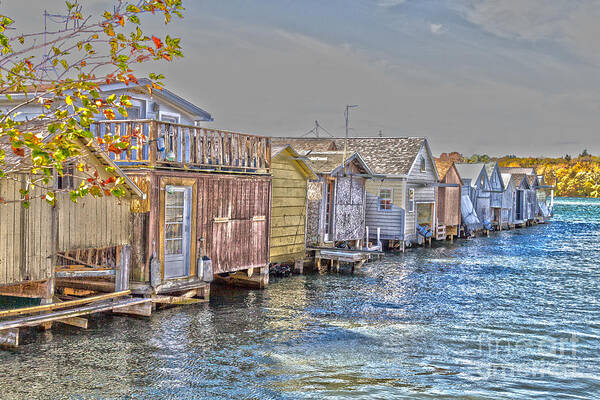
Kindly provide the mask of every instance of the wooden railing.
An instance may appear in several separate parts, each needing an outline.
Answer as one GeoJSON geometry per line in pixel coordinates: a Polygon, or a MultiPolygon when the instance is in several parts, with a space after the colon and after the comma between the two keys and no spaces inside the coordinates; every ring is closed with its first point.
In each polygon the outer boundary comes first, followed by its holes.
{"type": "Polygon", "coordinates": [[[130,148],[118,154],[111,153],[111,158],[121,166],[137,166],[144,165],[160,168],[192,168],[253,173],[266,173],[270,172],[271,156],[271,139],[266,137],[153,120],[113,120],[94,122],[93,131],[96,138],[102,138],[108,134],[130,137],[130,148]]]}

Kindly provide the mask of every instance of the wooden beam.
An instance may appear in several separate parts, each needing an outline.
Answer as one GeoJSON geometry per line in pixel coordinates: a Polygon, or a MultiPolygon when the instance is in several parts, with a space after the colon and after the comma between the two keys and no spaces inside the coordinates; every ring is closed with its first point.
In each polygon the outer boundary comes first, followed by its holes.
{"type": "Polygon", "coordinates": [[[115,283],[108,281],[98,281],[62,278],[61,279],[57,279],[55,284],[57,288],[71,288],[81,290],[86,290],[102,292],[111,293],[115,291],[115,283]]]}
{"type": "Polygon", "coordinates": [[[115,276],[115,269],[95,269],[89,268],[86,270],[69,270],[71,269],[63,270],[55,270],[55,278],[95,278],[108,277],[115,276]]]}
{"type": "Polygon", "coordinates": [[[126,299],[111,299],[103,301],[98,304],[92,304],[69,310],[62,310],[51,313],[25,317],[9,321],[0,322],[0,331],[7,330],[14,328],[38,326],[51,322],[94,313],[108,311],[125,307],[129,307],[144,303],[150,303],[150,299],[141,299],[130,298],[126,299]]]}
{"type": "Polygon", "coordinates": [[[72,317],[56,321],[58,322],[77,327],[84,329],[88,329],[88,319],[79,317],[72,317]]]}
{"type": "Polygon", "coordinates": [[[152,297],[152,302],[160,304],[181,305],[195,304],[199,303],[208,302],[208,300],[203,299],[191,298],[179,296],[165,296],[157,295],[152,297]]]}
{"type": "Polygon", "coordinates": [[[45,280],[46,281],[32,281],[24,282],[17,284],[12,284],[8,285],[0,286],[0,295],[7,296],[21,297],[32,298],[47,298],[50,290],[49,281],[45,280]]]}
{"type": "Polygon", "coordinates": [[[126,296],[130,294],[129,290],[125,291],[90,297],[76,300],[48,304],[37,306],[16,309],[0,311],[0,318],[19,315],[36,313],[61,309],[68,308],[100,301],[110,299],[126,296]]]}
{"type": "Polygon", "coordinates": [[[114,309],[112,311],[117,314],[123,314],[134,315],[139,316],[150,317],[152,312],[152,303],[151,299],[143,299],[147,301],[138,304],[134,304],[114,309]]]}

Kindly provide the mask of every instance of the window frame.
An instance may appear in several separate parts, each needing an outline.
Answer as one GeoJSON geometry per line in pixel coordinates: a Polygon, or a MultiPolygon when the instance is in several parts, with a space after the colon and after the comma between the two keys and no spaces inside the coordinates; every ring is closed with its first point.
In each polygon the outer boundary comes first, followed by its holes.
{"type": "Polygon", "coordinates": [[[414,212],[415,210],[415,188],[408,188],[407,195],[407,211],[410,212],[414,212]]]}
{"type": "Polygon", "coordinates": [[[426,162],[424,157],[421,157],[420,162],[420,172],[426,172],[426,162]]]}
{"type": "Polygon", "coordinates": [[[378,210],[384,212],[391,212],[393,208],[393,188],[380,188],[378,192],[378,210]],[[382,199],[382,192],[385,191],[389,192],[389,198],[382,199]],[[382,201],[389,201],[388,208],[383,208],[382,205],[382,201]]]}

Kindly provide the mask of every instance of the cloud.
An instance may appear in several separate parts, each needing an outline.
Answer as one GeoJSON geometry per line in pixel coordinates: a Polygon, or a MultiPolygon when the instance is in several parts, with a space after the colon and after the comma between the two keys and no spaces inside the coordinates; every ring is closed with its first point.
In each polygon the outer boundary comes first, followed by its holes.
{"type": "Polygon", "coordinates": [[[402,4],[405,3],[406,0],[379,0],[377,4],[379,7],[388,8],[397,6],[402,4]]]}
{"type": "Polygon", "coordinates": [[[430,32],[433,34],[441,34],[445,32],[445,29],[443,25],[441,24],[437,24],[431,23],[429,24],[430,32]]]}
{"type": "Polygon", "coordinates": [[[488,32],[503,38],[520,40],[532,42],[546,42],[558,45],[572,52],[585,61],[600,64],[600,43],[597,39],[600,35],[600,0],[575,1],[571,0],[506,0],[502,1],[488,0],[471,0],[464,10],[465,17],[471,22],[480,26],[488,32]]]}

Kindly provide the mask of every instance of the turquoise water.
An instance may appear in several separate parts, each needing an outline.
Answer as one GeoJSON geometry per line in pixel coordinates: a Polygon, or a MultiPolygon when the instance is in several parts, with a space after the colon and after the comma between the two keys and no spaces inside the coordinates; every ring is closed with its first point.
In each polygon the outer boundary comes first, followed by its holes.
{"type": "Polygon", "coordinates": [[[43,398],[248,398],[265,399],[328,398],[523,398],[598,398],[600,394],[600,269],[597,264],[600,247],[600,200],[564,199],[557,201],[553,223],[425,249],[414,249],[403,255],[386,257],[382,262],[368,264],[355,275],[301,276],[279,280],[264,291],[223,291],[214,295],[209,304],[176,308],[155,313],[150,320],[108,316],[94,317],[87,332],[66,326],[26,337],[26,344],[15,351],[0,353],[0,397],[14,399],[43,398]]]}

